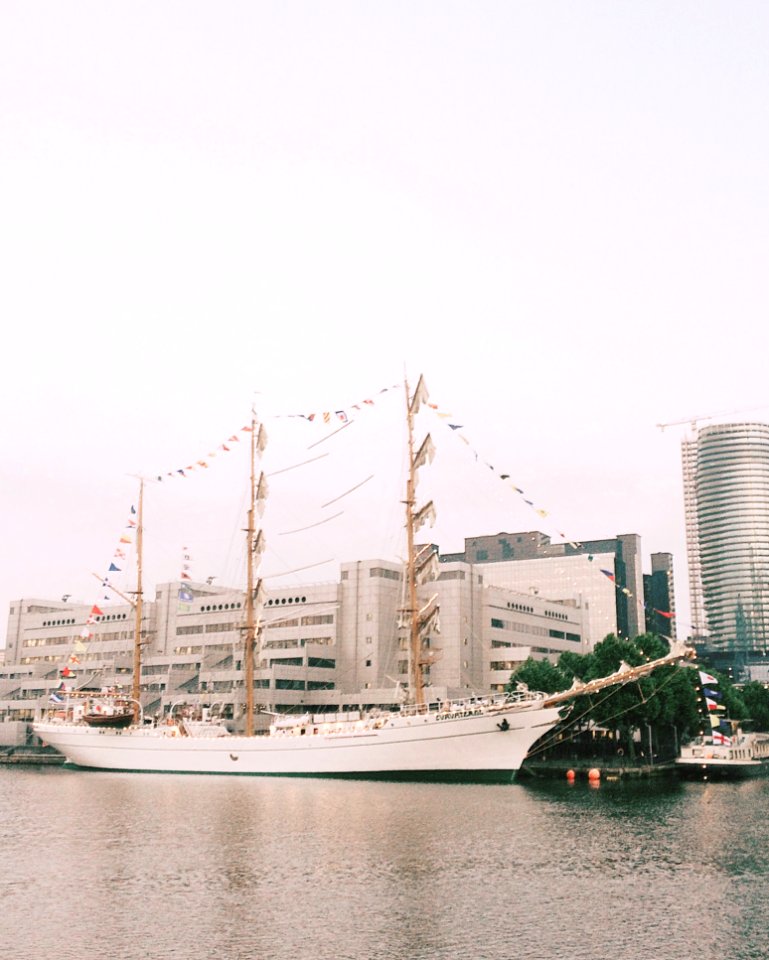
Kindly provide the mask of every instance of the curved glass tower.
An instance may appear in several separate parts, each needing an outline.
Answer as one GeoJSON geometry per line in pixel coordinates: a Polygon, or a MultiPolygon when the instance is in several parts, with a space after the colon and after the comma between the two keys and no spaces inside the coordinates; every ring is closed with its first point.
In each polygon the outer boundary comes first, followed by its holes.
{"type": "Polygon", "coordinates": [[[769,641],[769,425],[761,423],[732,423],[703,428],[697,436],[696,494],[699,555],[704,603],[711,643],[724,651],[745,652],[768,649],[769,641]]]}

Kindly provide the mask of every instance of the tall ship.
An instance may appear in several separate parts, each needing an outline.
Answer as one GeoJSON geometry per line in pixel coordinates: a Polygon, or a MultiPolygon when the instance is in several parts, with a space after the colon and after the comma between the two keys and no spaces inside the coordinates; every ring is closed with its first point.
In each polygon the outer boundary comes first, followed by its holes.
{"type": "Polygon", "coordinates": [[[440,631],[437,598],[426,593],[436,574],[437,560],[432,546],[417,544],[417,533],[433,514],[433,503],[417,504],[417,471],[432,460],[434,448],[429,433],[418,445],[415,438],[415,417],[428,395],[422,376],[413,394],[405,383],[408,467],[405,494],[406,559],[401,623],[409,650],[408,702],[392,709],[350,710],[334,714],[309,712],[273,715],[268,730],[255,730],[255,667],[261,647],[264,585],[255,573],[266,543],[259,522],[267,495],[266,477],[256,466],[267,442],[264,426],[251,414],[250,491],[246,533],[246,581],[243,634],[243,675],[245,695],[242,730],[234,733],[213,718],[194,722],[181,716],[146,723],[140,707],[143,485],[140,489],[137,523],[137,574],[132,695],[70,691],[47,715],[33,723],[34,732],[76,767],[114,771],[489,782],[511,783],[535,742],[554,728],[576,697],[635,680],[662,666],[689,658],[693,653],[683,645],[672,645],[668,656],[584,684],[576,681],[570,690],[552,695],[525,690],[490,696],[438,701],[429,699],[423,671],[430,662],[430,634],[440,631]]]}

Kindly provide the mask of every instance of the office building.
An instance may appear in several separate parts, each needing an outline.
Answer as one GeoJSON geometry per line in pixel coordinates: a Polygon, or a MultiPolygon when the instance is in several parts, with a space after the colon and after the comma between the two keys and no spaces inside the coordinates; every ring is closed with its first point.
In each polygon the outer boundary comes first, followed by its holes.
{"type": "MultiPolygon", "coordinates": [[[[404,569],[398,563],[378,560],[343,563],[338,582],[276,588],[268,593],[263,610],[255,688],[257,702],[269,710],[332,710],[359,705],[388,706],[404,700],[409,677],[407,636],[399,624],[403,602],[404,569]]],[[[585,652],[585,609],[577,598],[560,600],[526,594],[486,581],[486,568],[460,562],[440,564],[438,580],[428,585],[439,603],[441,629],[425,640],[426,674],[430,697],[445,699],[503,691],[513,670],[530,656],[556,660],[563,651],[585,652]]],[[[215,705],[236,716],[243,703],[242,658],[244,607],[240,591],[188,581],[160,584],[143,605],[142,707],[149,716],[161,713],[182,702],[215,705]]],[[[0,672],[0,717],[29,722],[60,683],[130,689],[134,630],[133,608],[129,603],[108,604],[95,613],[90,606],[61,601],[25,600],[12,603],[9,618],[6,665],[0,672]]]]}
{"type": "Polygon", "coordinates": [[[632,638],[647,631],[646,622],[640,536],[633,534],[576,543],[552,543],[550,537],[537,530],[466,538],[464,552],[442,556],[441,562],[462,561],[482,572],[485,582],[532,596],[541,596],[577,604],[586,610],[586,640],[589,650],[609,634],[632,638]]]}
{"type": "Polygon", "coordinates": [[[693,592],[695,599],[701,590],[707,628],[706,650],[737,660],[765,655],[769,641],[769,461],[769,425],[761,423],[730,423],[703,428],[685,450],[685,492],[696,502],[696,511],[687,510],[687,534],[690,574],[699,578],[693,592]]]}

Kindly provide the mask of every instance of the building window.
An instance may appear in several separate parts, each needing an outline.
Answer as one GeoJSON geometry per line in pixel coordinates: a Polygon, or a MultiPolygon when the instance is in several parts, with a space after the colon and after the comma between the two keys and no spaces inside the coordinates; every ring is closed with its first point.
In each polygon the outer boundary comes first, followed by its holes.
{"type": "Polygon", "coordinates": [[[371,578],[376,577],[399,581],[402,579],[401,572],[383,568],[376,567],[370,569],[369,574],[371,578]]]}
{"type": "Polygon", "coordinates": [[[329,669],[333,669],[336,665],[336,661],[332,659],[313,657],[308,657],[308,667],[313,667],[329,669]]]}

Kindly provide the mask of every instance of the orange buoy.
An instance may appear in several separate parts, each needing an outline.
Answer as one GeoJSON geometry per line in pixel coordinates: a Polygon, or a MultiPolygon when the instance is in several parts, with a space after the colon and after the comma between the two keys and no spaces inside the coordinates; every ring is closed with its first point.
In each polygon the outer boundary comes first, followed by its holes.
{"type": "Polygon", "coordinates": [[[569,769],[566,773],[566,777],[567,781],[571,783],[574,782],[575,778],[575,772],[573,769],[569,769]]]}
{"type": "Polygon", "coordinates": [[[594,782],[600,780],[601,775],[599,769],[595,768],[591,768],[588,773],[588,780],[594,782]]]}

